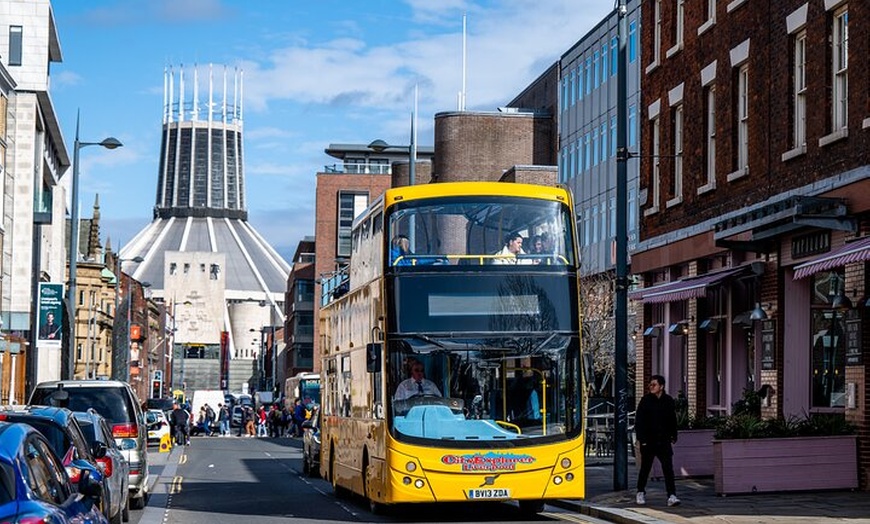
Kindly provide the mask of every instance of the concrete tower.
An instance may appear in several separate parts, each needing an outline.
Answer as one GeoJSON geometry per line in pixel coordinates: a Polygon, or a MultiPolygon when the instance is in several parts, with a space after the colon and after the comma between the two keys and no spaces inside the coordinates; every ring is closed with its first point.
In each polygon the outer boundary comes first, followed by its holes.
{"type": "MultiPolygon", "coordinates": [[[[121,249],[122,268],[140,282],[149,282],[152,296],[166,303],[175,320],[175,348],[178,355],[184,352],[187,369],[183,371],[174,363],[174,386],[187,381],[189,390],[194,387],[217,389],[212,374],[205,374],[198,380],[194,370],[201,362],[219,359],[222,333],[226,332],[229,359],[260,360],[260,366],[247,366],[256,371],[269,370],[269,363],[264,361],[263,335],[274,326],[283,326],[283,299],[290,267],[247,222],[243,157],[243,72],[210,66],[206,67],[167,69],[164,74],[164,99],[162,140],[153,221],[121,249]]],[[[237,391],[239,384],[229,384],[230,390],[237,391]]],[[[266,378],[277,378],[274,373],[266,373],[266,378]]]]}

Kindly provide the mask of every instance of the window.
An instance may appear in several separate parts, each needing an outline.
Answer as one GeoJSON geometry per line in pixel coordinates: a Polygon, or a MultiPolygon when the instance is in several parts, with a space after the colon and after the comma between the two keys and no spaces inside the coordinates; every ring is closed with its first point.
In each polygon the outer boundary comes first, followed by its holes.
{"type": "Polygon", "coordinates": [[[351,229],[353,221],[368,205],[368,193],[342,192],[338,193],[338,198],[336,248],[336,255],[340,257],[349,257],[351,253],[351,229]]]}
{"type": "Polygon", "coordinates": [[[608,47],[605,41],[601,48],[601,85],[605,84],[608,76],[607,57],[608,51],[608,47]]]}
{"type": "Polygon", "coordinates": [[[562,110],[564,111],[568,109],[569,105],[569,94],[568,96],[569,88],[569,77],[566,75],[562,80],[562,110]]]}
{"type": "Polygon", "coordinates": [[[747,171],[749,167],[748,149],[749,143],[749,83],[748,64],[745,63],[739,67],[737,80],[738,86],[737,109],[736,113],[737,119],[737,170],[747,171]]]}
{"type": "Polygon", "coordinates": [[[799,148],[805,147],[806,139],[806,97],[807,93],[806,84],[806,29],[793,36],[793,121],[792,148],[799,148]]]}
{"type": "Polygon", "coordinates": [[[559,165],[560,182],[564,182],[567,180],[568,158],[568,152],[567,148],[563,148],[561,155],[561,161],[559,165]]]}
{"type": "Polygon", "coordinates": [[[672,198],[676,201],[682,201],[683,181],[683,175],[682,168],[683,160],[682,156],[683,150],[683,106],[680,104],[673,108],[672,114],[673,136],[674,171],[673,174],[672,198]]]}
{"type": "Polygon", "coordinates": [[[629,62],[634,62],[637,58],[637,24],[636,20],[629,21],[628,53],[629,57],[629,62]]]}
{"type": "Polygon", "coordinates": [[[629,147],[634,147],[637,143],[637,110],[635,105],[631,104],[628,109],[628,123],[627,128],[628,134],[627,139],[629,147]]]}
{"type": "Polygon", "coordinates": [[[715,187],[716,164],[715,160],[716,156],[716,125],[715,86],[711,85],[705,88],[705,103],[706,107],[705,116],[705,157],[706,185],[711,189],[715,187]]]}
{"type": "Polygon", "coordinates": [[[573,87],[576,82],[576,78],[575,71],[572,71],[570,78],[570,87],[569,89],[571,94],[570,97],[570,105],[573,106],[576,104],[576,92],[573,87]]]}
{"type": "Polygon", "coordinates": [[[615,157],[616,153],[617,145],[617,120],[615,116],[612,116],[610,122],[611,146],[610,151],[610,155],[615,157]]]}
{"type": "Polygon", "coordinates": [[[618,71],[618,52],[619,48],[618,43],[618,37],[612,37],[610,47],[610,75],[615,76],[618,71]]]}
{"type": "Polygon", "coordinates": [[[9,47],[8,66],[21,66],[23,57],[23,33],[22,26],[9,26],[9,47]]]}
{"type": "Polygon", "coordinates": [[[576,149],[572,144],[571,146],[569,156],[570,161],[568,173],[569,178],[575,176],[576,172],[577,164],[576,165],[577,155],[576,149]]]}
{"type": "Polygon", "coordinates": [[[592,164],[591,165],[592,156],[590,148],[591,145],[590,140],[590,134],[586,133],[584,137],[584,148],[583,152],[584,158],[584,170],[587,170],[591,168],[592,164]]]}
{"type": "Polygon", "coordinates": [[[831,105],[832,109],[832,132],[847,127],[848,107],[848,11],[846,6],[834,12],[832,42],[832,60],[833,84],[831,105]]]}
{"type": "Polygon", "coordinates": [[[651,122],[652,156],[652,164],[653,168],[652,172],[651,189],[651,205],[650,212],[656,212],[658,209],[660,198],[660,119],[656,116],[651,122]]]}
{"type": "Polygon", "coordinates": [[[593,80],[594,84],[594,88],[598,88],[600,84],[601,74],[601,63],[599,51],[594,51],[593,57],[594,69],[594,78],[593,80]]]}
{"type": "Polygon", "coordinates": [[[576,97],[578,101],[583,99],[583,64],[582,59],[576,70],[577,78],[574,88],[576,92],[576,97]]]}
{"type": "Polygon", "coordinates": [[[600,158],[601,162],[605,162],[608,156],[607,137],[607,126],[606,122],[600,125],[600,158]]]}
{"type": "Polygon", "coordinates": [[[599,159],[598,134],[594,128],[591,133],[592,137],[592,143],[591,147],[592,149],[592,165],[595,166],[599,164],[599,159]]]}
{"type": "Polygon", "coordinates": [[[586,95],[591,94],[592,90],[592,81],[593,71],[592,58],[587,56],[585,63],[585,75],[584,82],[586,95]]]}
{"type": "Polygon", "coordinates": [[[829,273],[818,273],[813,276],[811,295],[812,299],[811,324],[810,330],[812,347],[811,354],[812,408],[841,408],[845,406],[845,328],[844,313],[832,307],[833,297],[842,292],[845,284],[844,271],[840,269],[829,273]]]}

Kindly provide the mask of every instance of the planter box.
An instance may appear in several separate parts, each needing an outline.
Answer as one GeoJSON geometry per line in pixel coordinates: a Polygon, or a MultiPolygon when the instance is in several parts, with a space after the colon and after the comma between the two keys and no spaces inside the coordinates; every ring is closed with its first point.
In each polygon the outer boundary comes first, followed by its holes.
{"type": "Polygon", "coordinates": [[[858,489],[857,458],[857,439],[855,435],[839,436],[720,440],[712,441],[714,465],[715,491],[720,495],[761,492],[821,490],[832,489],[858,489]]]}
{"type": "MultiPolygon", "coordinates": [[[[709,477],[714,475],[712,442],[714,433],[714,429],[700,429],[698,430],[687,430],[679,431],[677,443],[673,445],[674,454],[673,461],[675,477],[709,477]]],[[[659,462],[654,460],[651,478],[664,478],[659,462]]]]}

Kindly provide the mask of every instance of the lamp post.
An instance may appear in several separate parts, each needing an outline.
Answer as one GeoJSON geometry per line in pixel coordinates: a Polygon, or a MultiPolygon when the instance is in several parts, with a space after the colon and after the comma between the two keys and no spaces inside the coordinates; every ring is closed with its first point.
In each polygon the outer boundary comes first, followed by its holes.
{"type": "Polygon", "coordinates": [[[79,221],[79,150],[84,147],[91,146],[100,146],[112,150],[122,146],[121,142],[113,137],[107,138],[100,142],[83,142],[79,140],[79,116],[77,113],[76,134],[74,144],[73,167],[73,177],[71,183],[71,229],[69,251],[69,281],[67,307],[70,317],[69,321],[70,331],[69,341],[66,345],[67,349],[62,370],[62,379],[72,379],[74,372],[74,362],[73,355],[76,343],[76,280],[78,249],[79,221]]]}

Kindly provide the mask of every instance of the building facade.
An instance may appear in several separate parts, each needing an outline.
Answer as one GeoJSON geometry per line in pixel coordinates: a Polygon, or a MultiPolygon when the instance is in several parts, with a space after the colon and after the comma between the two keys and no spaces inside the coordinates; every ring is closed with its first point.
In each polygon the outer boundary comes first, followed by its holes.
{"type": "MultiPolygon", "coordinates": [[[[3,381],[3,388],[11,391],[8,400],[20,403],[26,401],[21,395],[38,381],[60,378],[60,345],[36,347],[34,300],[38,282],[64,283],[66,258],[64,232],[67,189],[61,179],[71,163],[49,93],[51,65],[63,60],[50,0],[7,0],[0,3],[0,55],[6,80],[14,80],[14,94],[4,98],[5,147],[2,225],[4,239],[2,251],[3,281],[0,293],[0,315],[3,331],[13,339],[6,355],[13,359],[26,358],[26,389],[3,381]]],[[[13,382],[19,378],[18,372],[8,375],[13,382]]]]}
{"type": "Polygon", "coordinates": [[[642,22],[643,77],[641,111],[640,240],[632,256],[632,272],[643,277],[644,288],[633,293],[646,336],[638,338],[638,393],[651,373],[665,374],[671,390],[685,393],[691,412],[701,415],[730,413],[745,390],[766,392],[762,412],[765,417],[839,414],[859,428],[859,469],[862,490],[870,488],[870,409],[867,308],[870,249],[870,133],[870,68],[862,58],[870,46],[867,38],[849,39],[869,28],[870,5],[842,0],[787,1],[768,3],[745,1],[668,2],[646,1],[642,22]]]}
{"type": "Polygon", "coordinates": [[[315,240],[313,236],[306,236],[298,245],[293,258],[293,266],[288,281],[288,292],[285,301],[287,305],[287,320],[284,331],[286,351],[284,361],[285,377],[291,377],[300,372],[314,370],[314,327],[315,249],[315,240]]]}

